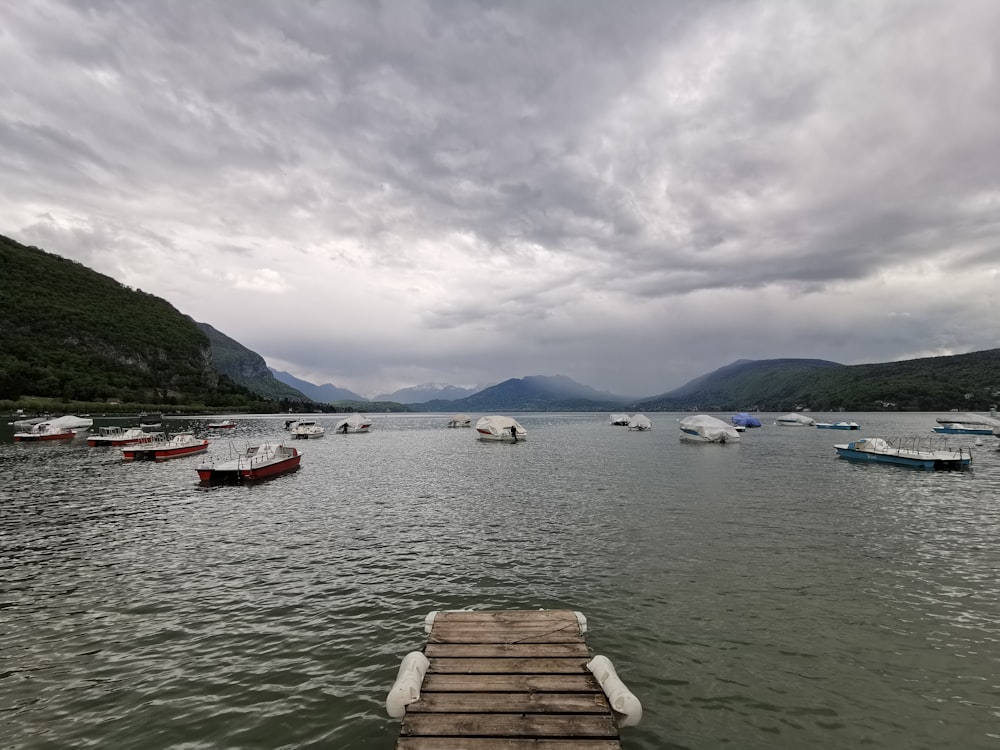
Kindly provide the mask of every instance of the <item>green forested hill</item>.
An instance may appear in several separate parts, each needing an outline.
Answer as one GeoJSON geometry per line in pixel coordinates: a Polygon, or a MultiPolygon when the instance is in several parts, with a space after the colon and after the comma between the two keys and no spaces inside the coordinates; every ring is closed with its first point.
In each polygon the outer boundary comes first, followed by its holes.
{"type": "Polygon", "coordinates": [[[701,377],[671,392],[641,402],[635,406],[643,410],[690,410],[720,411],[756,408],[767,411],[787,411],[806,406],[816,411],[897,409],[925,411],[946,411],[951,409],[985,411],[1000,400],[1000,348],[968,354],[849,366],[821,360],[780,360],[740,361],[701,377]]]}
{"type": "Polygon", "coordinates": [[[213,370],[208,338],[192,321],[162,299],[125,286],[78,263],[0,236],[0,400],[39,397],[94,402],[116,399],[126,402],[165,404],[245,405],[261,400],[213,370]]]}
{"type": "Polygon", "coordinates": [[[309,398],[298,390],[276,379],[261,356],[208,324],[204,323],[195,323],[206,336],[211,346],[213,365],[216,370],[252,391],[272,400],[284,399],[299,402],[310,402],[309,398]]]}

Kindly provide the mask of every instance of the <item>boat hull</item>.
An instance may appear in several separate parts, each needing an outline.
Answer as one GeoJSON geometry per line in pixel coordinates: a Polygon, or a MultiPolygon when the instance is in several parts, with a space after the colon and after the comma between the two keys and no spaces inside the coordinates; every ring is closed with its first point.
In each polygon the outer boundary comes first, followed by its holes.
{"type": "Polygon", "coordinates": [[[993,435],[993,429],[988,427],[984,428],[965,428],[943,427],[932,428],[935,433],[944,434],[959,434],[982,435],[993,435]]]}
{"type": "Polygon", "coordinates": [[[156,433],[144,433],[143,437],[117,438],[110,438],[94,437],[88,438],[87,445],[91,447],[119,447],[128,445],[152,443],[156,438],[156,433]]]}
{"type": "Polygon", "coordinates": [[[296,471],[299,467],[301,456],[296,456],[275,463],[251,469],[229,468],[220,468],[198,469],[198,475],[202,482],[211,484],[252,482],[296,471]]]}
{"type": "Polygon", "coordinates": [[[514,437],[509,434],[503,435],[494,434],[488,431],[481,430],[477,430],[478,439],[482,441],[491,442],[507,442],[509,443],[522,442],[526,441],[526,435],[521,434],[514,437]]]}
{"type": "Polygon", "coordinates": [[[924,470],[962,469],[971,466],[972,456],[968,449],[930,450],[908,449],[885,445],[882,449],[860,448],[855,446],[868,441],[857,441],[853,443],[834,446],[839,457],[852,461],[889,464],[924,470]]]}
{"type": "Polygon", "coordinates": [[[133,448],[123,448],[123,461],[139,461],[143,460],[159,462],[205,452],[210,442],[205,440],[195,444],[171,447],[159,446],[145,446],[133,448]]]}
{"type": "Polygon", "coordinates": [[[70,440],[76,437],[74,432],[70,431],[64,433],[60,432],[56,433],[32,434],[24,433],[14,435],[14,442],[38,442],[47,441],[70,440]]]}
{"type": "Polygon", "coordinates": [[[212,463],[205,464],[197,468],[200,481],[206,484],[239,483],[247,483],[270,478],[295,471],[299,468],[302,456],[297,449],[281,447],[278,451],[265,453],[251,451],[235,459],[216,464],[212,463]]]}

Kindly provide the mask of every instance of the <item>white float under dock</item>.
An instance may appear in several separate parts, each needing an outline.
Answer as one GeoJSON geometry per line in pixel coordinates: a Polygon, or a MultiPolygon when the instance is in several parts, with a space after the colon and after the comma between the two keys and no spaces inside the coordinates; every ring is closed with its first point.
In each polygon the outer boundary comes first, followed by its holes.
{"type": "Polygon", "coordinates": [[[618,727],[638,723],[642,706],[620,681],[607,658],[590,656],[584,637],[587,620],[579,613],[568,610],[542,610],[534,611],[436,611],[426,617],[427,642],[422,652],[411,652],[404,659],[386,704],[389,715],[402,720],[396,750],[622,750],[618,727]]]}

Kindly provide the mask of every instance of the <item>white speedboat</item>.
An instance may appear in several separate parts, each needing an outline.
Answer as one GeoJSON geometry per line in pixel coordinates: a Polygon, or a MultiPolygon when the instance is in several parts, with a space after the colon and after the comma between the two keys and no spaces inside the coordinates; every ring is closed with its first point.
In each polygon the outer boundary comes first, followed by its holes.
{"type": "Polygon", "coordinates": [[[84,431],[93,425],[93,419],[78,417],[74,415],[68,415],[33,424],[29,429],[20,432],[16,432],[13,436],[14,441],[19,442],[49,441],[56,440],[71,440],[76,437],[78,432],[84,431]]]}
{"type": "Polygon", "coordinates": [[[630,418],[627,425],[627,430],[640,431],[650,430],[652,426],[651,422],[644,414],[637,413],[630,418]]]}
{"type": "Polygon", "coordinates": [[[779,426],[803,427],[810,426],[815,426],[816,421],[812,418],[800,413],[789,413],[775,419],[775,424],[779,426]]]}
{"type": "Polygon", "coordinates": [[[372,420],[364,415],[355,413],[338,422],[334,430],[338,434],[367,433],[372,426],[372,420]]]}
{"type": "Polygon", "coordinates": [[[526,440],[527,435],[525,428],[515,420],[505,416],[495,415],[491,416],[485,416],[478,420],[476,427],[477,436],[479,440],[486,441],[509,442],[515,443],[526,440]]]}
{"type": "Polygon", "coordinates": [[[293,439],[309,439],[322,437],[325,433],[325,429],[320,425],[314,421],[308,420],[300,420],[290,429],[293,439]]]}
{"type": "Polygon", "coordinates": [[[627,426],[629,422],[629,415],[622,413],[614,413],[610,415],[610,424],[614,426],[627,426]]]}
{"type": "Polygon", "coordinates": [[[471,427],[471,417],[466,414],[455,414],[449,421],[447,425],[450,428],[471,427]]]}
{"type": "Polygon", "coordinates": [[[695,442],[708,442],[719,443],[736,442],[740,440],[740,434],[735,426],[712,416],[703,414],[682,418],[679,423],[681,432],[680,439],[695,442]]]}

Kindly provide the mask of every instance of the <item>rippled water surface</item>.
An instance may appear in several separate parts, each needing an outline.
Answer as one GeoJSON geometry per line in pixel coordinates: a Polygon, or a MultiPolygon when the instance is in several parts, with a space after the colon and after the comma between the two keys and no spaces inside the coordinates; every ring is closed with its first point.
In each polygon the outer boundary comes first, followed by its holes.
{"type": "MultiPolygon", "coordinates": [[[[654,414],[648,434],[608,425],[608,415],[518,415],[530,438],[519,445],[479,443],[468,429],[445,429],[447,415],[376,415],[373,433],[294,442],[304,453],[301,471],[253,486],[202,488],[197,481],[198,456],[157,464],[123,464],[118,450],[73,444],[14,444],[5,425],[0,454],[0,747],[393,748],[399,724],[385,716],[384,701],[402,655],[423,645],[422,619],[431,609],[569,607],[587,614],[589,647],[608,656],[644,706],[643,722],[622,732],[626,749],[859,747],[888,748],[1000,748],[1000,458],[994,437],[985,437],[969,472],[929,472],[837,460],[832,446],[860,434],[774,426],[768,416],[737,445],[695,445],[678,441],[677,415],[654,414]]],[[[864,435],[930,434],[935,415],[856,414],[864,435]]],[[[236,418],[238,429],[213,443],[212,454],[223,456],[229,445],[287,436],[280,417],[236,418]]]]}

